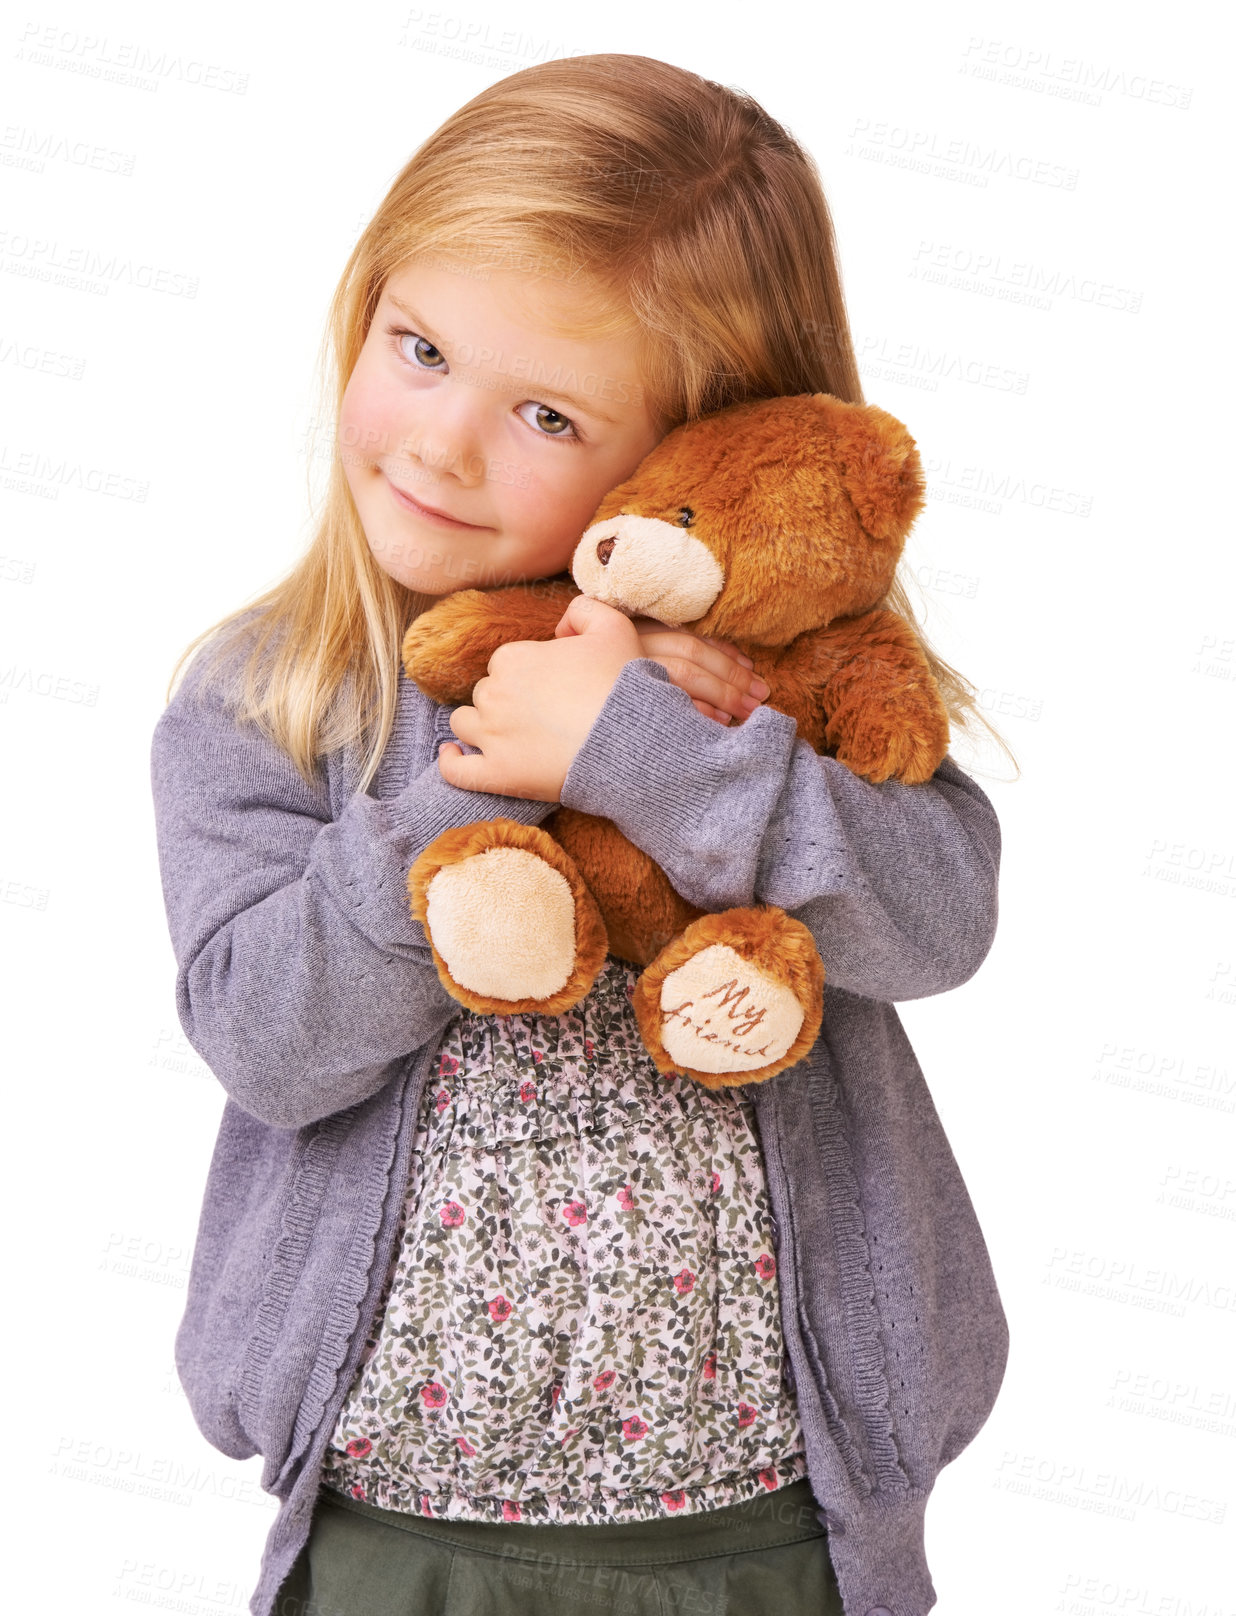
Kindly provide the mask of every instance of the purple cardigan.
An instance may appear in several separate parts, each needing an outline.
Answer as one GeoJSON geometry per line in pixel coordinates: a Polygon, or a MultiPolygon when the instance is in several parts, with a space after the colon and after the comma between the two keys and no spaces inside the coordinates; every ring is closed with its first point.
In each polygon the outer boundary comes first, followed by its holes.
{"type": "MultiPolygon", "coordinates": [[[[925,1556],[924,1511],[937,1475],[983,1427],[1004,1377],[1009,1334],[989,1255],[968,1193],[894,1003],[945,992],[971,978],[987,955],[996,929],[1000,828],[990,800],[949,756],[926,784],[867,783],[798,738],[794,720],[768,707],[729,728],[701,715],[656,661],[627,662],[566,777],[562,802],[609,819],[663,867],[677,891],[708,912],[761,901],[781,906],[811,928],[826,970],[822,1030],[809,1057],[751,1089],[770,1196],[784,1337],[812,1481],[847,1616],[925,1616],[937,1600],[925,1556]]],[[[394,1246],[423,1081],[437,1041],[457,1006],[442,987],[404,888],[408,866],[441,830],[501,814],[537,824],[556,804],[466,791],[443,781],[435,759],[450,716],[401,674],[397,720],[371,792],[357,792],[361,757],[350,747],[329,755],[312,790],[283,753],[253,728],[239,729],[211,689],[200,691],[200,654],[154,727],[151,765],[160,870],[176,964],[180,1023],[228,1095],[205,1189],[175,1361],[197,1425],[208,1442],[231,1458],[264,1457],[261,1487],[279,1499],[249,1610],[267,1616],[310,1530],[324,1450],[358,1365],[394,1246]]]]}

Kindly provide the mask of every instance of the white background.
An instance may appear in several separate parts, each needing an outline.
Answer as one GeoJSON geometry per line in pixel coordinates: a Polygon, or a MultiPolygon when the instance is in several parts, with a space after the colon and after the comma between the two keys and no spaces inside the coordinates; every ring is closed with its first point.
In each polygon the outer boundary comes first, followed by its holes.
{"type": "Polygon", "coordinates": [[[926,1521],[939,1616],[1233,1612],[1236,1130],[1236,846],[1230,765],[1236,667],[1227,441],[1216,418],[1231,381],[1223,134],[1230,56],[1204,7],[910,4],[831,7],[548,7],[460,0],[457,12],[379,4],[278,10],[226,2],[189,10],[119,3],[11,10],[4,24],[0,165],[1,717],[7,777],[0,905],[8,1079],[21,1114],[10,1144],[9,1482],[27,1521],[5,1570],[9,1609],[109,1612],[130,1599],[199,1616],[245,1611],[275,1503],[257,1488],[261,1460],[230,1462],[198,1435],[175,1377],[171,1351],[223,1092],[178,1027],[149,792],[149,742],[176,654],[196,632],[282,575],[308,538],[305,434],[325,308],[359,230],[416,144],[482,86],[547,56],[617,50],[661,57],[751,92],[814,153],[833,209],[867,396],[907,421],[928,464],[932,499],[909,544],[929,638],[975,684],[1022,766],[1018,781],[994,748],[953,747],[994,799],[1004,829],[1000,932],[979,974],[958,991],[899,1007],[980,1215],[1010,1320],[1012,1353],[998,1406],[975,1442],[939,1478],[926,1521]],[[140,86],[105,75],[138,57],[148,65],[140,86]]]}

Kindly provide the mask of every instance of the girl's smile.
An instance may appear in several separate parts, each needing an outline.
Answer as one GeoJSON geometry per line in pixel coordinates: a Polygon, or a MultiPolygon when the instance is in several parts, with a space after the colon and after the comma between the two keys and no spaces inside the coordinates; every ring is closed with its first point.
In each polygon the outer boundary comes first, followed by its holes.
{"type": "Polygon", "coordinates": [[[441,525],[447,528],[485,530],[477,524],[463,522],[442,511],[434,510],[418,501],[405,491],[397,488],[388,475],[387,482],[396,501],[400,506],[422,516],[432,523],[441,525]]]}
{"type": "Polygon", "coordinates": [[[565,572],[575,547],[604,494],[628,476],[660,438],[644,401],[634,324],[599,338],[570,335],[606,309],[594,286],[510,272],[470,274],[416,257],[387,278],[344,394],[338,435],[344,471],[371,552],[385,571],[415,593],[439,596],[464,587],[495,588],[565,572]]]}

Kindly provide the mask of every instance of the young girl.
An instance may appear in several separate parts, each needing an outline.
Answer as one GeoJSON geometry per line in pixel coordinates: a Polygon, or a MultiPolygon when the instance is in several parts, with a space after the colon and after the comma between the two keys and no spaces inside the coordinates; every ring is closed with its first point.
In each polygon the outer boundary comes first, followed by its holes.
{"type": "MultiPolygon", "coordinates": [[[[926,785],[871,784],[808,747],[735,648],[578,598],[551,639],[497,659],[467,705],[437,707],[400,670],[404,630],[439,595],[561,575],[598,502],[676,424],[742,399],[816,391],[861,401],[829,217],[811,159],[751,98],[654,59],[608,54],[543,63],[493,85],[445,122],[402,170],[352,254],[332,304],[336,451],[317,539],[285,581],[213,629],[155,728],[151,760],[160,856],[184,1031],[227,1090],[176,1348],[177,1367],[201,1432],[226,1455],[264,1457],[261,1485],[280,1500],[250,1607],[255,1616],[606,1610],[924,1616],[936,1600],[924,1552],[924,1510],[936,1476],[985,1423],[1004,1374],[1008,1334],[983,1235],[894,1004],[960,985],[981,965],[995,933],[1000,832],[990,801],[949,757],[926,785]],[[700,908],[778,904],[811,928],[827,973],[822,1031],[811,1056],[767,1082],[714,1090],[660,1075],[643,1051],[629,999],[638,970],[611,955],[584,1002],[562,1016],[478,1016],[448,998],[407,900],[407,869],[441,830],[500,815],[539,824],[561,803],[612,818],[700,908]]],[[[971,687],[928,650],[954,722],[976,715],[971,687]]],[[[886,603],[914,618],[900,583],[886,603]]]]}

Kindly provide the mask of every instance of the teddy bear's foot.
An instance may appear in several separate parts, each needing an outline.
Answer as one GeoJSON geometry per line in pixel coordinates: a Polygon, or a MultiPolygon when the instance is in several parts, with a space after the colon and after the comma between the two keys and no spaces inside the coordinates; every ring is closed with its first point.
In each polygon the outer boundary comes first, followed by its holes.
{"type": "Polygon", "coordinates": [[[665,948],[641,975],[632,1001],[646,1047],[661,1072],[677,1070],[710,1088],[763,1081],[803,1058],[814,1044],[822,1016],[824,970],[810,930],[777,907],[767,906],[703,915],[665,948]]]}
{"type": "Polygon", "coordinates": [[[556,1015],[574,1006],[588,993],[607,955],[607,934],[598,907],[569,855],[543,829],[503,817],[442,832],[420,855],[408,872],[408,892],[413,914],[424,926],[441,982],[456,1000],[479,1013],[506,1014],[533,1012],[556,1015]]]}

